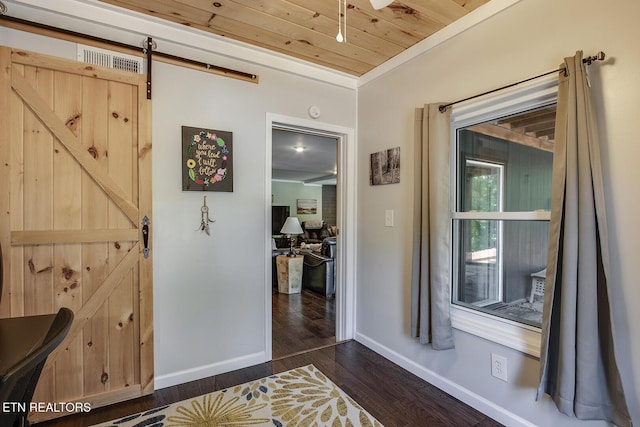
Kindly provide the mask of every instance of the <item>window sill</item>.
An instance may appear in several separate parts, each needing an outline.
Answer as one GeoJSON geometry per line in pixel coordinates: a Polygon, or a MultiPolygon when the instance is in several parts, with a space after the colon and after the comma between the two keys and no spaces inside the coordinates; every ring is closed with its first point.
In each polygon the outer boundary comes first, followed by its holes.
{"type": "Polygon", "coordinates": [[[453,328],[466,332],[497,343],[538,358],[540,355],[541,333],[540,329],[527,325],[494,316],[463,307],[458,306],[451,304],[451,316],[453,328]]]}

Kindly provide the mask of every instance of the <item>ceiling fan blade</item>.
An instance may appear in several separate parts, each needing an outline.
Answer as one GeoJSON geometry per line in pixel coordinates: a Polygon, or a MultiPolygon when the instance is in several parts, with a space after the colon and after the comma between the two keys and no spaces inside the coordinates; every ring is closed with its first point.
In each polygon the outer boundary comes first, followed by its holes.
{"type": "Polygon", "coordinates": [[[389,5],[394,1],[392,0],[370,0],[370,2],[373,8],[377,10],[381,9],[388,6],[389,5]]]}

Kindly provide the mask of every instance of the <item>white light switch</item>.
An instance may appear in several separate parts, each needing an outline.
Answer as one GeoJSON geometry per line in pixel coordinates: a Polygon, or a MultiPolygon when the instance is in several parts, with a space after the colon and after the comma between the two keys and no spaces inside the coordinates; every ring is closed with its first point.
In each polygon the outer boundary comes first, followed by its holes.
{"type": "Polygon", "coordinates": [[[385,213],[385,226],[388,227],[393,227],[394,225],[394,211],[392,210],[386,210],[385,213]]]}

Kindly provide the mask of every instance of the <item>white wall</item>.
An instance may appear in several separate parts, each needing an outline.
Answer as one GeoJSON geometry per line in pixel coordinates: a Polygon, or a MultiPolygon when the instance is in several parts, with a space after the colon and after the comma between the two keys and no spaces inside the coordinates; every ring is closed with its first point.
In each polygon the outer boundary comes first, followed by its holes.
{"type": "Polygon", "coordinates": [[[266,292],[264,277],[265,263],[270,254],[265,253],[265,214],[270,211],[270,197],[266,196],[266,156],[271,156],[266,147],[266,112],[303,118],[310,105],[318,105],[325,112],[324,122],[355,128],[355,91],[255,66],[249,66],[261,77],[258,85],[158,63],[154,69],[153,140],[155,247],[154,270],[156,369],[159,385],[167,385],[265,361],[265,332],[264,328],[266,292]],[[180,191],[180,128],[182,124],[232,131],[234,155],[234,193],[209,193],[207,201],[215,221],[210,237],[195,231],[199,223],[202,193],[180,191]]]}
{"type": "MultiPolygon", "coordinates": [[[[182,54],[214,63],[224,60],[225,66],[259,74],[260,83],[255,84],[156,62],[153,69],[153,219],[152,228],[154,259],[154,318],[156,387],[160,388],[266,361],[264,320],[266,312],[265,262],[270,256],[266,251],[265,215],[271,204],[267,193],[267,152],[266,113],[306,119],[308,106],[317,105],[324,112],[321,122],[355,129],[356,95],[354,90],[246,62],[210,56],[183,48],[182,54]],[[182,192],[181,187],[181,129],[183,125],[229,131],[233,132],[234,192],[225,193],[182,192]],[[201,219],[201,208],[205,193],[213,222],[210,237],[197,230],[201,219]]],[[[0,44],[75,59],[75,48],[73,44],[0,27],[0,44]]]]}
{"type": "Polygon", "coordinates": [[[456,350],[439,352],[418,344],[410,336],[410,295],[413,171],[412,156],[414,108],[430,102],[451,101],[476,94],[557,68],[563,59],[582,49],[588,55],[604,50],[610,60],[590,67],[600,127],[612,265],[609,285],[612,292],[619,364],[633,420],[640,424],[640,335],[636,329],[640,321],[637,257],[640,252],[640,234],[636,216],[640,206],[640,194],[635,187],[640,180],[640,145],[636,139],[640,97],[640,53],[638,49],[640,2],[628,0],[562,0],[523,0],[508,9],[359,88],[358,101],[359,172],[358,181],[358,240],[357,339],[509,425],[567,426],[572,425],[604,425],[599,421],[582,423],[560,414],[549,401],[535,402],[538,372],[538,360],[460,331],[455,332],[456,350]],[[388,148],[391,140],[401,145],[401,184],[372,187],[368,185],[368,163],[370,153],[388,148]],[[509,382],[490,377],[490,352],[505,355],[508,360],[509,382]],[[385,209],[395,209],[396,227],[384,227],[385,209]]]}

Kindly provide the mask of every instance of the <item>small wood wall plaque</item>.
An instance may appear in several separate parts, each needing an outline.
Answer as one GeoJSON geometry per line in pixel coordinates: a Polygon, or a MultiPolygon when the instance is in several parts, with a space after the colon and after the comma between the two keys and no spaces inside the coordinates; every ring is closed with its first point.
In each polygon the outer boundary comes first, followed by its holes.
{"type": "Polygon", "coordinates": [[[182,131],[182,191],[209,191],[232,192],[233,188],[232,136],[232,132],[183,126],[182,131]]]}

